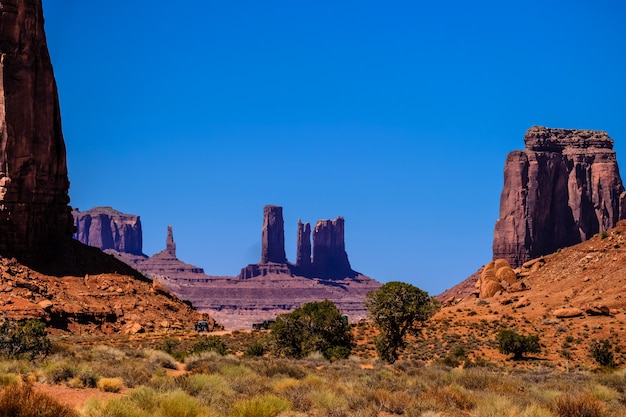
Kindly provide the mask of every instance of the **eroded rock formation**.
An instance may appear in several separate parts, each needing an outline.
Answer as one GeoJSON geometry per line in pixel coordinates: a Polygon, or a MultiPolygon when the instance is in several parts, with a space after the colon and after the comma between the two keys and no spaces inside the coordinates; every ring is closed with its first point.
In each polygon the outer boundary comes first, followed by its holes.
{"type": "Polygon", "coordinates": [[[511,152],[506,159],[504,174],[504,185],[501,197],[499,218],[496,223],[493,246],[493,259],[504,258],[515,268],[527,261],[586,240],[595,234],[613,228],[618,221],[626,216],[624,187],[619,172],[612,140],[605,132],[588,130],[556,129],[534,126],[525,133],[525,150],[511,152]]]}
{"type": "MultiPolygon", "coordinates": [[[[116,251],[142,256],[142,230],[140,217],[136,215],[122,213],[110,207],[95,207],[90,210],[82,212],[73,209],[74,222],[76,229],[74,236],[75,239],[85,244],[99,248],[103,250],[112,249],[116,251]]],[[[171,229],[169,229],[169,237],[168,242],[171,241],[170,245],[173,245],[174,257],[175,255],[175,245],[171,236],[171,229]]],[[[167,249],[172,249],[169,245],[167,249]]]]}
{"type": "Polygon", "coordinates": [[[296,253],[296,266],[303,271],[311,271],[311,257],[312,253],[311,249],[311,230],[310,223],[302,223],[299,218],[297,229],[297,238],[296,242],[297,246],[296,253]]]}
{"type": "Polygon", "coordinates": [[[284,224],[281,206],[268,205],[264,207],[264,217],[262,233],[262,252],[261,263],[277,263],[281,264],[287,262],[284,245],[284,224]]]}
{"type": "Polygon", "coordinates": [[[313,268],[316,274],[327,277],[342,277],[349,276],[352,272],[345,249],[344,230],[344,217],[338,217],[333,220],[320,220],[317,222],[313,232],[313,268]]]}
{"type": "Polygon", "coordinates": [[[56,86],[45,37],[42,5],[40,0],[0,0],[0,255],[7,257],[14,256],[28,263],[45,263],[53,257],[62,242],[68,241],[72,234],[73,226],[68,194],[69,183],[66,162],[66,151],[61,128],[61,119],[56,86]]]}

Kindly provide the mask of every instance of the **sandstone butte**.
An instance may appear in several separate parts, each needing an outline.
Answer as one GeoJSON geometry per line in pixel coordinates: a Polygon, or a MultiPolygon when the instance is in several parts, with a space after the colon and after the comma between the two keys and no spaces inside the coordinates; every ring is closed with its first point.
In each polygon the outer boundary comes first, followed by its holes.
{"type": "Polygon", "coordinates": [[[507,156],[504,171],[504,185],[501,196],[499,218],[496,223],[493,244],[493,259],[505,259],[514,267],[518,267],[528,260],[552,253],[559,249],[585,241],[594,235],[614,227],[618,220],[626,218],[626,196],[618,167],[612,139],[603,131],[545,128],[533,126],[525,134],[525,150],[513,151],[507,156]]]}
{"type": "MultiPolygon", "coordinates": [[[[289,263],[285,255],[284,238],[284,224],[282,207],[270,205],[264,207],[261,237],[262,245],[260,262],[243,267],[238,276],[208,276],[202,268],[187,264],[177,258],[172,226],[167,227],[166,249],[150,257],[113,249],[104,250],[151,278],[159,281],[180,298],[188,300],[200,311],[208,313],[229,329],[250,329],[253,322],[274,318],[279,314],[289,312],[306,302],[330,299],[353,321],[365,318],[367,313],[363,303],[367,292],[378,289],[380,284],[374,280],[352,269],[345,249],[344,232],[344,220],[341,216],[333,220],[321,220],[316,223],[311,237],[311,225],[298,221],[296,263],[289,263]]],[[[108,211],[111,218],[102,219],[102,224],[113,224],[123,218],[138,218],[131,215],[115,215],[115,210],[97,208],[82,213],[74,212],[75,217],[108,211]]],[[[89,233],[91,240],[85,243],[102,248],[103,237],[89,233]]],[[[77,236],[87,235],[81,229],[87,222],[78,222],[77,236]]],[[[110,229],[121,229],[123,225],[119,224],[110,229]]]]}
{"type": "MultiPolygon", "coordinates": [[[[57,89],[46,41],[41,0],[0,0],[0,313],[9,318],[39,317],[46,321],[53,331],[108,333],[123,331],[131,333],[162,328],[193,328],[193,322],[203,318],[209,320],[208,316],[200,314],[168,292],[162,285],[153,282],[114,258],[72,239],[73,223],[68,194],[69,184],[57,89]]],[[[132,242],[127,248],[132,248],[138,242],[132,242]]]]}

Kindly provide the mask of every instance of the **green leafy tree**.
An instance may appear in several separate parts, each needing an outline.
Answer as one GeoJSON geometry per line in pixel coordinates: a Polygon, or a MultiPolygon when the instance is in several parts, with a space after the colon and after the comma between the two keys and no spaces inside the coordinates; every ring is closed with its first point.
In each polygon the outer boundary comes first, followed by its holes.
{"type": "Polygon", "coordinates": [[[0,325],[0,354],[12,358],[17,358],[26,357],[32,360],[38,356],[45,356],[50,352],[51,344],[45,329],[45,323],[35,319],[31,319],[16,322],[7,320],[0,325]]]}
{"type": "Polygon", "coordinates": [[[353,340],[349,324],[342,318],[342,314],[332,301],[327,300],[320,302],[311,302],[305,304],[288,314],[279,315],[274,323],[270,326],[272,338],[277,352],[288,357],[301,358],[313,352],[320,352],[327,359],[331,360],[347,358],[353,346],[353,340]]]}
{"type": "Polygon", "coordinates": [[[502,330],[497,334],[496,338],[498,345],[499,351],[506,354],[513,354],[513,359],[517,360],[522,358],[524,353],[536,353],[540,352],[540,347],[538,335],[532,335],[524,336],[519,334],[512,330],[502,330]]]}
{"type": "Polygon", "coordinates": [[[375,342],[377,352],[380,358],[389,363],[395,362],[398,358],[398,350],[406,345],[405,338],[407,334],[416,334],[419,329],[437,310],[439,306],[438,302],[429,296],[428,293],[408,283],[396,282],[390,282],[385,284],[380,288],[367,294],[365,303],[370,316],[380,333],[375,342]]]}
{"type": "Polygon", "coordinates": [[[615,367],[614,355],[613,355],[611,342],[605,339],[598,341],[591,341],[589,353],[592,358],[600,365],[606,367],[615,367]]]}

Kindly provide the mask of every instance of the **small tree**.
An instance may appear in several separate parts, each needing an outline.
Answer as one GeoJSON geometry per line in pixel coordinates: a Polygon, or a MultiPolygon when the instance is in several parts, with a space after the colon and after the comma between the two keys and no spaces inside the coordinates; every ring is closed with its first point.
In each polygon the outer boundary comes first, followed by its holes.
{"type": "Polygon", "coordinates": [[[438,310],[438,303],[428,295],[428,293],[408,283],[396,282],[390,282],[385,284],[380,288],[367,294],[365,303],[371,318],[380,333],[375,342],[377,352],[380,358],[389,363],[395,362],[398,357],[398,350],[406,345],[405,339],[406,333],[416,334],[420,326],[432,316],[438,310]]]}
{"type": "Polygon", "coordinates": [[[279,315],[270,327],[272,336],[277,352],[282,355],[297,358],[301,358],[313,352],[320,352],[327,359],[331,360],[347,358],[352,350],[353,340],[349,324],[342,319],[342,315],[332,301],[326,300],[321,302],[311,302],[305,304],[288,314],[279,315]]]}
{"type": "Polygon", "coordinates": [[[615,367],[614,356],[612,352],[612,346],[610,340],[605,339],[598,341],[591,341],[589,353],[592,358],[600,365],[606,367],[615,367]]]}
{"type": "Polygon", "coordinates": [[[0,327],[0,354],[12,358],[28,357],[31,360],[38,356],[45,356],[50,352],[51,344],[45,329],[45,323],[34,319],[30,319],[17,322],[6,320],[0,327]]]}
{"type": "Polygon", "coordinates": [[[513,359],[518,360],[522,358],[524,353],[536,353],[540,352],[540,348],[538,335],[532,335],[524,336],[519,334],[512,330],[501,330],[496,337],[498,344],[499,351],[506,354],[513,354],[513,359]]]}

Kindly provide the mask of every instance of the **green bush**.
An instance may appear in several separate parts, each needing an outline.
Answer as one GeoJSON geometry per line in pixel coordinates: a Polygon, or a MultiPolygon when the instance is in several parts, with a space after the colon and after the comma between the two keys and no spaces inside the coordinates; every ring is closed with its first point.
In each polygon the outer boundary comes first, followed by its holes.
{"type": "Polygon", "coordinates": [[[600,365],[606,367],[615,367],[616,365],[614,360],[614,356],[612,352],[612,346],[610,340],[605,339],[598,341],[592,341],[590,344],[589,355],[600,365]]]}
{"type": "Polygon", "coordinates": [[[258,357],[263,356],[266,352],[266,348],[264,344],[262,342],[258,341],[254,341],[248,346],[244,354],[245,357],[258,357]]]}
{"type": "Polygon", "coordinates": [[[533,335],[523,336],[511,330],[501,330],[496,337],[499,351],[506,354],[514,354],[513,359],[517,360],[522,358],[524,353],[536,353],[540,352],[539,339],[537,335],[533,335]]]}
{"type": "Polygon", "coordinates": [[[32,360],[39,356],[46,357],[50,351],[51,347],[51,343],[45,330],[45,324],[38,320],[31,319],[17,322],[6,320],[0,327],[0,354],[10,358],[28,358],[32,360]]]}
{"type": "Polygon", "coordinates": [[[248,400],[243,400],[235,403],[232,408],[230,415],[232,417],[273,417],[290,408],[290,404],[287,400],[271,395],[264,395],[259,397],[254,397],[248,400]]]}
{"type": "Polygon", "coordinates": [[[223,341],[219,336],[205,336],[192,345],[191,350],[192,353],[197,353],[210,351],[215,352],[222,356],[228,353],[227,347],[223,341]]]}
{"type": "Polygon", "coordinates": [[[278,316],[275,323],[270,326],[271,333],[277,353],[283,355],[300,359],[313,352],[320,352],[327,360],[343,359],[348,357],[353,346],[353,340],[349,325],[342,317],[341,313],[332,301],[326,300],[321,302],[311,302],[305,304],[288,314],[283,314],[278,316]]]}

